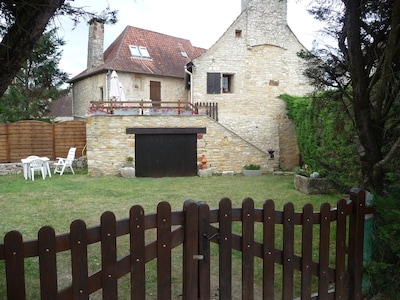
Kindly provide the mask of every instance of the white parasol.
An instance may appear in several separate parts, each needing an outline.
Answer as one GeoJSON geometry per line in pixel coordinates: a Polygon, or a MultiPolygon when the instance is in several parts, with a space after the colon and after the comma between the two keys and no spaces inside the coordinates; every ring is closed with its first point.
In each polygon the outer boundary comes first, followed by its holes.
{"type": "Polygon", "coordinates": [[[116,71],[112,71],[110,79],[109,98],[109,100],[118,101],[125,101],[125,97],[122,83],[119,80],[116,71]]]}

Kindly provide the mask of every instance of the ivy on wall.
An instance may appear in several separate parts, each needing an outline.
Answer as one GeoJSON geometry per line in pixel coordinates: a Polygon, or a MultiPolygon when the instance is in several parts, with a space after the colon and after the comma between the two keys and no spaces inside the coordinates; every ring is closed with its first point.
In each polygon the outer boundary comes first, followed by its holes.
{"type": "Polygon", "coordinates": [[[299,150],[302,160],[302,168],[307,164],[307,169],[311,172],[315,171],[328,178],[331,183],[340,191],[348,192],[351,187],[357,186],[361,186],[361,169],[357,151],[358,140],[350,117],[341,112],[342,104],[335,101],[329,100],[323,94],[313,98],[309,97],[296,97],[285,94],[280,96],[286,103],[289,117],[294,121],[299,150]]]}

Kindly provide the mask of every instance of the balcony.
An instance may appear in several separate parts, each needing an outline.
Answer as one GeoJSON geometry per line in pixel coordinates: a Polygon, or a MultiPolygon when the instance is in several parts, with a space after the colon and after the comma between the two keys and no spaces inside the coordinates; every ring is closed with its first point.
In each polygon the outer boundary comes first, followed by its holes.
{"type": "Polygon", "coordinates": [[[197,103],[193,104],[185,101],[161,101],[142,100],[138,101],[90,101],[91,105],[88,112],[89,115],[156,115],[206,115],[215,120],[218,121],[218,103],[197,103]]]}

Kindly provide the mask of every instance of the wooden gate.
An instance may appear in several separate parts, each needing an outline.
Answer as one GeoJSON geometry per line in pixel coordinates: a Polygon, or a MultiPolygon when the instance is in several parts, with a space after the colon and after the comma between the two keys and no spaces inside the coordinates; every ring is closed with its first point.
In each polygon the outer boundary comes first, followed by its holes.
{"type": "Polygon", "coordinates": [[[114,213],[106,212],[101,216],[101,225],[88,229],[82,219],[73,222],[69,233],[56,236],[52,227],[42,227],[38,234],[38,240],[23,242],[21,235],[15,231],[9,232],[0,246],[0,261],[5,260],[7,299],[26,299],[24,259],[31,257],[38,257],[41,299],[89,299],[89,295],[101,290],[103,299],[158,299],[167,300],[182,296],[186,300],[219,298],[224,299],[292,299],[296,297],[303,299],[344,299],[359,300],[363,298],[361,287],[362,277],[364,218],[370,211],[365,208],[365,192],[361,191],[357,194],[352,194],[349,201],[339,200],[336,208],[331,209],[329,204],[322,204],[319,212],[314,212],[312,205],[304,205],[302,212],[295,212],[292,203],[285,204],[283,211],[276,211],[273,200],[267,200],[261,208],[254,208],[253,199],[244,199],[241,208],[233,208],[230,199],[222,199],[218,209],[210,209],[206,203],[185,202],[183,211],[172,211],[168,202],[161,202],[154,214],[145,215],[142,206],[132,206],[129,219],[116,221],[114,213]],[[63,253],[71,256],[71,265],[65,273],[57,268],[57,260],[63,253]],[[100,269],[90,272],[88,257],[100,257],[100,269]],[[149,271],[146,264],[156,259],[155,274],[151,277],[146,276],[149,271]],[[174,272],[173,262],[183,266],[181,275],[174,272]],[[171,291],[174,282],[179,282],[179,296],[171,291]],[[174,248],[181,248],[182,258],[179,263],[179,255],[173,255],[174,248]],[[59,290],[59,286],[65,286],[64,278],[72,278],[70,285],[59,290]],[[126,284],[120,285],[117,281],[129,274],[126,284]],[[235,265],[241,265],[239,277],[232,269],[235,265]],[[218,259],[217,267],[211,269],[211,259],[218,259]],[[210,252],[210,242],[217,246],[217,251],[210,252]],[[150,290],[145,289],[155,280],[155,287],[150,290]],[[254,274],[260,274],[261,282],[256,282],[254,274]],[[120,240],[127,237],[127,248],[120,240]],[[211,291],[211,285],[217,285],[218,289],[211,291]],[[261,294],[254,293],[259,286],[261,294]]]}

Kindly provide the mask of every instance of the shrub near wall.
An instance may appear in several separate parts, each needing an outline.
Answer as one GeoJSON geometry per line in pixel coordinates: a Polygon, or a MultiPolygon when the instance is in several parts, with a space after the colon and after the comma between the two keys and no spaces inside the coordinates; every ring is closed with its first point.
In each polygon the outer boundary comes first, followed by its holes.
{"type": "Polygon", "coordinates": [[[349,118],[344,113],[339,113],[342,109],[341,104],[326,97],[324,95],[313,98],[294,97],[286,94],[279,97],[286,101],[289,117],[294,120],[299,149],[304,164],[306,164],[311,171],[326,172],[328,180],[338,189],[347,192],[352,186],[361,186],[361,176],[360,172],[361,168],[356,149],[358,140],[349,118]]]}

